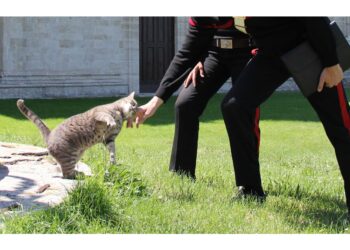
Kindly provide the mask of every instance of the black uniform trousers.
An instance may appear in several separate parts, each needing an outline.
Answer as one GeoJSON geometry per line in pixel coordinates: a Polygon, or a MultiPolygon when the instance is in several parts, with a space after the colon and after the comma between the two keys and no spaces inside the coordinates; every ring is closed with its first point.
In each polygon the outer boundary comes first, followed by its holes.
{"type": "MultiPolygon", "coordinates": [[[[256,144],[254,132],[250,129],[251,123],[251,117],[257,107],[261,105],[282,83],[291,76],[278,56],[266,55],[262,53],[257,53],[257,55],[251,60],[224,99],[222,106],[222,110],[230,141],[237,185],[261,187],[261,182],[259,168],[259,157],[256,148],[256,144]]],[[[318,115],[323,125],[327,135],[334,148],[342,176],[344,180],[345,193],[348,207],[350,210],[350,125],[349,106],[344,92],[343,85],[340,83],[337,87],[329,88],[325,87],[322,92],[313,94],[307,98],[310,103],[318,115]]]]}
{"type": "MultiPolygon", "coordinates": [[[[216,48],[210,50],[202,65],[204,65],[205,77],[203,78],[198,77],[196,88],[192,84],[187,88],[183,88],[179,94],[175,104],[175,131],[173,144],[170,163],[170,170],[181,174],[184,174],[195,179],[195,174],[197,151],[199,127],[199,119],[211,97],[218,91],[230,76],[233,84],[237,77],[251,58],[250,48],[234,49],[224,49],[216,48]]],[[[253,117],[252,121],[257,120],[253,117]]]]}

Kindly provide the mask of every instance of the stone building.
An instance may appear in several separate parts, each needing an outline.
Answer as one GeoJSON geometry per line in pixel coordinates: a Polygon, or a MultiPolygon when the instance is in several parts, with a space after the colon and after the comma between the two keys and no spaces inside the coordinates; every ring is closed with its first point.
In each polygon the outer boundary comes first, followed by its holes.
{"type": "MultiPolygon", "coordinates": [[[[0,99],[15,98],[59,98],[82,97],[97,97],[123,95],[133,91],[139,94],[146,93],[153,93],[175,52],[181,44],[187,28],[187,17],[0,17],[0,99]]],[[[347,36],[350,36],[350,17],[336,17],[336,19],[347,36]]],[[[292,83],[287,83],[282,88],[294,88],[292,83]]]]}

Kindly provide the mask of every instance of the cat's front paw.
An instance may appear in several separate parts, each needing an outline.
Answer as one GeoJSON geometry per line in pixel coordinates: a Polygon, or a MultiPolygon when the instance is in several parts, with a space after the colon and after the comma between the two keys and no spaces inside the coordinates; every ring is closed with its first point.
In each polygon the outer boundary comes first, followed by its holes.
{"type": "Polygon", "coordinates": [[[66,179],[73,179],[71,180],[78,179],[84,179],[84,178],[89,176],[87,175],[83,172],[75,170],[72,171],[72,172],[68,174],[66,173],[63,174],[63,178],[66,179]]]}
{"type": "Polygon", "coordinates": [[[116,122],[113,120],[108,120],[106,123],[108,128],[111,128],[116,127],[116,122]]]}

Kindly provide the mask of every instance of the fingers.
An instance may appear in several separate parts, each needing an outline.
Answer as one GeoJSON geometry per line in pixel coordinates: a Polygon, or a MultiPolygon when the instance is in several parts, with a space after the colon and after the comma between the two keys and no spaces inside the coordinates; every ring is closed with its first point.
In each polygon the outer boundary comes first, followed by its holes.
{"type": "Polygon", "coordinates": [[[147,109],[144,113],[142,119],[142,123],[146,120],[153,115],[152,110],[147,109]]]}
{"type": "Polygon", "coordinates": [[[185,81],[184,82],[184,87],[186,88],[190,85],[191,81],[191,72],[187,77],[185,81]]]}
{"type": "Polygon", "coordinates": [[[136,115],[135,122],[137,128],[138,128],[140,124],[144,123],[145,120],[151,116],[152,116],[152,114],[148,107],[147,109],[146,107],[146,109],[141,107],[140,109],[140,106],[136,115]]]}
{"type": "Polygon", "coordinates": [[[136,115],[135,121],[136,127],[137,128],[139,128],[139,125],[144,122],[145,118],[144,120],[144,116],[145,110],[139,109],[136,115]]]}
{"type": "Polygon", "coordinates": [[[325,86],[325,87],[330,88],[337,86],[340,82],[336,83],[327,83],[326,81],[325,86]]]}
{"type": "Polygon", "coordinates": [[[192,82],[195,87],[196,85],[196,81],[198,70],[198,69],[196,66],[189,74],[186,79],[184,83],[184,87],[187,88],[192,82]]]}
{"type": "Polygon", "coordinates": [[[194,86],[195,87],[196,87],[196,83],[197,85],[196,80],[198,72],[198,68],[195,68],[193,73],[192,74],[192,82],[194,86]]]}
{"type": "Polygon", "coordinates": [[[201,64],[200,63],[199,68],[200,75],[203,79],[205,75],[204,74],[204,69],[203,64],[201,64]]]}
{"type": "Polygon", "coordinates": [[[320,79],[318,84],[317,91],[320,92],[323,90],[325,83],[325,77],[323,73],[321,73],[320,79]]]}
{"type": "Polygon", "coordinates": [[[135,120],[136,126],[136,128],[139,128],[139,124],[141,123],[139,116],[137,116],[135,120]]]}
{"type": "Polygon", "coordinates": [[[137,116],[135,120],[136,128],[139,128],[139,125],[143,123],[143,121],[144,121],[142,117],[138,116],[137,116]]]}
{"type": "Polygon", "coordinates": [[[198,73],[200,77],[204,78],[204,68],[202,63],[200,61],[193,69],[189,74],[184,82],[184,87],[187,88],[192,82],[195,87],[196,87],[197,83],[197,79],[198,75],[198,73]]]}
{"type": "Polygon", "coordinates": [[[187,88],[192,82],[195,86],[196,81],[195,83],[196,80],[195,79],[197,74],[196,71],[197,73],[197,68],[195,67],[189,74],[186,79],[184,83],[184,87],[187,88]]]}
{"type": "Polygon", "coordinates": [[[154,115],[157,110],[164,102],[162,99],[156,96],[154,96],[148,103],[141,106],[137,109],[135,121],[137,129],[141,123],[142,124],[145,120],[154,115]]]}
{"type": "Polygon", "coordinates": [[[319,92],[321,92],[325,86],[326,87],[331,88],[338,85],[342,80],[344,76],[343,73],[343,71],[339,64],[336,65],[324,68],[321,74],[317,90],[319,92]]]}
{"type": "Polygon", "coordinates": [[[127,118],[127,122],[126,127],[129,128],[133,128],[133,118],[129,118],[128,120],[127,118]]]}

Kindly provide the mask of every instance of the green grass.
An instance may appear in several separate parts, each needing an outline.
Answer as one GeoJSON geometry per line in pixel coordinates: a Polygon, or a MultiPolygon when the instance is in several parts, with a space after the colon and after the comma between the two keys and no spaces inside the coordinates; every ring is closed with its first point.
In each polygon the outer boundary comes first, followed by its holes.
{"type": "MultiPolygon", "coordinates": [[[[299,93],[278,93],[262,106],[261,128],[262,134],[260,153],[262,180],[265,188],[269,195],[266,202],[262,204],[251,201],[236,201],[232,199],[235,191],[235,182],[228,140],[219,107],[224,95],[215,95],[203,115],[200,130],[197,165],[197,182],[169,173],[168,168],[174,130],[173,98],[159,110],[157,114],[138,129],[124,129],[116,140],[118,165],[110,167],[111,175],[107,178],[103,178],[103,173],[108,164],[108,153],[102,145],[97,145],[86,152],[82,160],[91,166],[96,176],[81,183],[62,204],[54,208],[11,217],[3,217],[4,225],[2,233],[349,233],[349,224],[345,219],[346,209],[341,178],[333,150],[316,115],[304,98],[299,93]]],[[[36,128],[17,111],[14,100],[2,100],[0,104],[0,141],[23,143],[43,146],[42,138],[36,128]]],[[[64,119],[99,104],[113,101],[109,98],[97,99],[53,100],[28,100],[27,104],[52,128],[64,119]]],[[[147,102],[149,98],[137,98],[140,104],[147,102]]]]}

